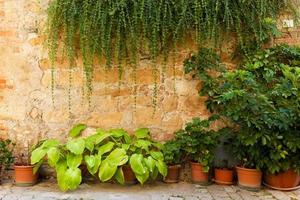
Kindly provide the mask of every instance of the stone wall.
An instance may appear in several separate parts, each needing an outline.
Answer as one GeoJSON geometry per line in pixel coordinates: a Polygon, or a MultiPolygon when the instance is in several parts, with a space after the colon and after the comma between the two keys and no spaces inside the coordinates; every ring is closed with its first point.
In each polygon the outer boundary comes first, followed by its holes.
{"type": "MultiPolygon", "coordinates": [[[[198,90],[201,84],[184,75],[182,68],[183,61],[195,48],[190,42],[180,48],[175,60],[176,78],[171,70],[167,70],[165,81],[159,81],[158,107],[154,118],[151,114],[153,110],[151,101],[153,82],[152,73],[149,60],[143,59],[137,72],[138,76],[137,100],[136,109],[134,109],[134,97],[132,89],[133,82],[129,68],[126,71],[120,91],[118,87],[118,76],[117,69],[112,69],[108,74],[100,67],[95,70],[94,92],[92,98],[92,105],[90,109],[82,97],[82,72],[80,68],[72,69],[73,85],[71,90],[72,102],[71,116],[69,116],[68,101],[68,79],[69,69],[66,62],[60,61],[57,67],[55,97],[55,107],[52,106],[51,93],[51,71],[47,53],[43,45],[44,38],[42,34],[46,16],[47,0],[0,0],[0,138],[12,138],[22,148],[32,144],[39,139],[53,137],[63,140],[66,138],[68,129],[75,123],[85,123],[92,127],[111,128],[122,127],[129,131],[133,130],[139,127],[150,127],[154,138],[161,140],[165,140],[171,137],[174,131],[181,128],[185,123],[195,117],[207,118],[210,114],[204,104],[205,98],[198,96],[198,90]],[[174,94],[174,77],[176,90],[174,94]]],[[[278,39],[277,42],[300,43],[300,33],[297,29],[285,34],[283,38],[278,39]]],[[[231,51],[233,41],[229,40],[226,48],[222,49],[223,52],[231,51]]],[[[222,57],[226,63],[229,58],[226,53],[222,57]]]]}

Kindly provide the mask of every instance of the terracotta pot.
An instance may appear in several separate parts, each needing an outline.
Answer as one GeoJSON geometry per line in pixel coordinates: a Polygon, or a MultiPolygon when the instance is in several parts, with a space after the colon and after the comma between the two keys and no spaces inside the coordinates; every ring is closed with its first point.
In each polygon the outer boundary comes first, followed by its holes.
{"type": "Polygon", "coordinates": [[[33,174],[33,166],[24,166],[14,165],[15,183],[18,186],[26,187],[27,186],[31,186],[35,184],[36,184],[38,178],[38,174],[33,174]]]}
{"type": "Polygon", "coordinates": [[[168,172],[166,178],[165,177],[164,182],[169,183],[175,183],[179,182],[179,177],[180,173],[181,165],[171,165],[173,166],[168,166],[168,172]]]}
{"type": "Polygon", "coordinates": [[[209,180],[209,174],[206,172],[204,172],[203,167],[201,164],[193,162],[190,162],[191,166],[191,174],[192,180],[193,182],[203,184],[207,184],[209,180]]]}
{"type": "Polygon", "coordinates": [[[135,175],[133,171],[130,166],[131,165],[124,165],[126,166],[122,166],[122,170],[124,175],[125,183],[126,184],[136,184],[137,182],[135,175]]]}
{"type": "Polygon", "coordinates": [[[238,180],[238,184],[243,187],[245,187],[251,189],[259,189],[261,185],[262,177],[262,172],[259,170],[255,169],[251,169],[240,167],[236,167],[237,171],[238,180]]]}
{"type": "Polygon", "coordinates": [[[298,186],[299,184],[299,177],[297,173],[294,170],[290,169],[290,170],[277,174],[278,175],[266,174],[264,177],[264,181],[269,185],[275,188],[293,188],[298,186]]]}
{"type": "Polygon", "coordinates": [[[230,185],[234,184],[233,183],[233,170],[228,169],[224,169],[216,168],[214,169],[215,175],[215,182],[219,184],[230,185]]]}

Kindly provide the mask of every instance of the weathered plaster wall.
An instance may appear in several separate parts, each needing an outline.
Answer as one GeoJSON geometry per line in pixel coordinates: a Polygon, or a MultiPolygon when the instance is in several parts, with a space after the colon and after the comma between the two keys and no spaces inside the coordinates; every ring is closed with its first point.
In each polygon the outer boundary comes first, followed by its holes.
{"type": "MultiPolygon", "coordinates": [[[[209,113],[204,104],[205,98],[198,96],[198,90],[201,85],[198,81],[192,80],[183,74],[182,67],[183,61],[194,48],[190,43],[181,47],[176,60],[176,93],[174,93],[174,79],[172,71],[168,69],[164,83],[159,81],[159,89],[158,106],[156,114],[152,117],[152,109],[151,98],[153,79],[149,60],[142,60],[138,71],[137,108],[134,110],[134,96],[132,90],[133,81],[128,72],[123,76],[124,83],[119,92],[117,70],[113,69],[106,75],[102,68],[97,69],[95,73],[94,92],[92,99],[92,107],[89,109],[86,103],[82,101],[82,72],[79,67],[72,70],[73,82],[72,93],[72,114],[69,119],[68,104],[68,78],[69,70],[67,64],[62,61],[57,67],[55,97],[55,107],[52,106],[51,93],[51,72],[46,50],[43,47],[43,41],[42,30],[46,17],[45,11],[49,0],[0,0],[0,138],[11,138],[23,147],[45,137],[53,137],[61,139],[66,139],[67,131],[72,124],[80,122],[86,123],[90,126],[103,128],[122,127],[130,131],[138,127],[145,126],[151,128],[154,137],[160,140],[171,138],[173,132],[183,126],[185,122],[190,120],[194,117],[208,117],[209,113]]],[[[300,45],[300,31],[294,30],[277,41],[286,41],[290,43],[296,42],[300,45]]],[[[229,40],[224,43],[230,44],[221,51],[230,51],[234,42],[229,40]]],[[[223,54],[224,61],[228,61],[229,57],[223,54]]]]}

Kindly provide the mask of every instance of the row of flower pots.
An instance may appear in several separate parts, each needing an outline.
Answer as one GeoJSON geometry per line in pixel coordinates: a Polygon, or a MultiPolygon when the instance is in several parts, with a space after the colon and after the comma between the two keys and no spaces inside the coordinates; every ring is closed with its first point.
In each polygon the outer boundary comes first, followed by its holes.
{"type": "MultiPolygon", "coordinates": [[[[263,177],[263,173],[259,170],[255,169],[250,169],[242,167],[236,167],[237,181],[239,186],[249,189],[258,189],[261,187],[262,179],[263,178],[266,185],[272,188],[277,189],[295,189],[300,183],[300,176],[293,170],[289,170],[285,172],[280,173],[276,175],[266,174],[263,177]]],[[[233,185],[235,177],[235,169],[228,169],[214,168],[214,177],[212,181],[218,184],[225,185],[233,185]]],[[[202,165],[194,162],[190,162],[191,172],[191,178],[194,183],[206,184],[210,183],[210,176],[209,172],[205,172],[202,165]]],[[[168,174],[164,182],[175,183],[179,182],[180,173],[181,169],[181,165],[175,165],[173,166],[168,166],[168,174]]]]}

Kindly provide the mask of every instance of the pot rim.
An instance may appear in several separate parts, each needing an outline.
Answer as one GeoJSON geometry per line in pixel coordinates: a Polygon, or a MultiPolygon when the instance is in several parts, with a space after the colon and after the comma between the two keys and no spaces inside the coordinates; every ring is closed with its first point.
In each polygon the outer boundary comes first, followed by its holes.
{"type": "Polygon", "coordinates": [[[14,165],[14,169],[29,169],[34,167],[35,166],[29,165],[14,165]]]}
{"type": "Polygon", "coordinates": [[[176,164],[178,165],[168,165],[168,168],[181,168],[181,164],[176,164]]]}
{"type": "Polygon", "coordinates": [[[216,168],[215,166],[214,170],[224,171],[228,171],[232,172],[235,170],[232,168],[216,168]]]}
{"type": "Polygon", "coordinates": [[[244,167],[236,166],[237,171],[238,170],[249,171],[254,172],[258,172],[262,173],[262,171],[257,169],[246,168],[244,167]]]}
{"type": "Polygon", "coordinates": [[[204,166],[202,164],[194,161],[190,161],[190,163],[195,165],[199,165],[204,166]]]}

